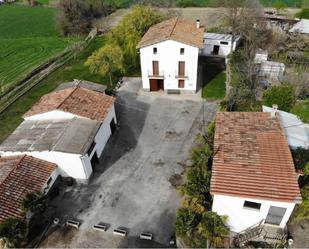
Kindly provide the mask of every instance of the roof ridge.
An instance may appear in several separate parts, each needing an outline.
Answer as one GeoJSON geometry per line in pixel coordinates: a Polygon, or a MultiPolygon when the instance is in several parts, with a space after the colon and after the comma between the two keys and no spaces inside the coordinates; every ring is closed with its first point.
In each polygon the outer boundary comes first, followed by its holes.
{"type": "Polygon", "coordinates": [[[178,16],[174,19],[176,19],[171,31],[169,35],[169,37],[170,39],[172,35],[178,22],[179,18],[178,16]]]}
{"type": "Polygon", "coordinates": [[[75,87],[71,87],[75,89],[60,103],[55,109],[56,109],[56,110],[60,108],[63,103],[79,88],[78,86],[74,86],[75,87]]]}
{"type": "Polygon", "coordinates": [[[20,159],[15,163],[10,171],[7,175],[3,180],[4,181],[0,182],[0,188],[3,184],[15,170],[20,164],[27,155],[22,155],[20,159]]]}

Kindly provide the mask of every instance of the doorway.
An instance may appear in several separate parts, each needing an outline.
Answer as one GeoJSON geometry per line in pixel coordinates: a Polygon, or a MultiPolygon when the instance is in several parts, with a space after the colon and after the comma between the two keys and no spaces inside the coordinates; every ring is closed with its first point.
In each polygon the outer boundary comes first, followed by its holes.
{"type": "Polygon", "coordinates": [[[218,45],[214,45],[212,54],[214,55],[218,55],[219,53],[220,46],[218,45]]]}
{"type": "Polygon", "coordinates": [[[270,206],[265,222],[267,224],[277,225],[279,226],[282,220],[287,209],[286,208],[276,207],[274,206],[270,206]]]}
{"type": "Polygon", "coordinates": [[[110,123],[111,134],[113,135],[114,134],[116,130],[116,126],[115,119],[113,118],[110,123]]]}
{"type": "Polygon", "coordinates": [[[160,90],[164,91],[164,80],[162,79],[150,79],[150,91],[160,91],[160,90]]]}
{"type": "Polygon", "coordinates": [[[99,163],[99,159],[96,152],[95,152],[91,159],[91,164],[93,172],[94,172],[96,168],[99,163]]]}

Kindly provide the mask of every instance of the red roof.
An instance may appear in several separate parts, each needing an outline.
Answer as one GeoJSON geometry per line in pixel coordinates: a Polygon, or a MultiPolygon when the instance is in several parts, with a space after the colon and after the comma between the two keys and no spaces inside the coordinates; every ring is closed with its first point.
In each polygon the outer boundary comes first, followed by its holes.
{"type": "Polygon", "coordinates": [[[59,110],[67,112],[94,120],[100,121],[104,121],[104,120],[115,101],[115,98],[106,94],[80,87],[73,87],[53,92],[49,94],[44,95],[23,117],[29,117],[37,114],[41,114],[47,112],[55,110],[59,110]]]}
{"type": "Polygon", "coordinates": [[[22,155],[20,156],[0,157],[0,222],[8,218],[19,218],[23,216],[22,202],[28,192],[42,191],[44,186],[57,166],[54,164],[29,156],[22,155]]]}
{"type": "Polygon", "coordinates": [[[163,41],[170,40],[174,40],[194,47],[203,48],[204,44],[203,45],[204,29],[203,27],[197,28],[196,26],[196,22],[178,17],[175,17],[168,20],[161,22],[150,27],[139,43],[137,48],[140,48],[155,44],[163,41]]]}
{"type": "Polygon", "coordinates": [[[217,114],[216,121],[216,128],[214,145],[215,149],[215,154],[213,162],[211,185],[211,193],[234,196],[288,202],[299,202],[301,197],[294,166],[293,161],[289,147],[278,117],[271,117],[270,113],[223,112],[217,114]]]}

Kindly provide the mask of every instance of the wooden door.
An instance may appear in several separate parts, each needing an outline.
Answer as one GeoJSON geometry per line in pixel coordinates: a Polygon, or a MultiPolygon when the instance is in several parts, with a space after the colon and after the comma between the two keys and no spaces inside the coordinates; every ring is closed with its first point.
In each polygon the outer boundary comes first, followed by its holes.
{"type": "Polygon", "coordinates": [[[150,91],[158,91],[158,80],[156,79],[150,79],[150,91]]]}
{"type": "Polygon", "coordinates": [[[181,76],[185,76],[185,62],[183,61],[179,61],[178,70],[178,75],[181,76]]]}
{"type": "Polygon", "coordinates": [[[159,75],[159,62],[158,61],[154,61],[152,62],[153,70],[153,75],[156,75],[154,76],[159,75]]]}
{"type": "Polygon", "coordinates": [[[183,80],[178,80],[178,88],[184,88],[185,81],[183,80]]]}

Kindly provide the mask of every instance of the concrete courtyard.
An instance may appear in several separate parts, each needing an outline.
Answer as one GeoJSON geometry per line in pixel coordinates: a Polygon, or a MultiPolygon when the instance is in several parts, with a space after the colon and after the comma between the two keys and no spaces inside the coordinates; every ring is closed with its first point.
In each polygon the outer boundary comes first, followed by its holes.
{"type": "Polygon", "coordinates": [[[204,130],[207,124],[214,119],[217,108],[217,103],[203,102],[198,95],[168,95],[161,93],[145,93],[140,90],[141,82],[139,78],[126,78],[123,85],[119,90],[116,105],[116,112],[118,120],[118,128],[116,132],[110,139],[88,185],[75,184],[62,190],[59,195],[53,200],[50,208],[54,213],[53,217],[59,217],[62,224],[67,219],[71,218],[81,221],[81,228],[77,230],[60,225],[51,228],[40,245],[42,247],[167,247],[171,236],[175,233],[175,219],[177,210],[181,203],[181,197],[176,189],[181,182],[184,175],[185,165],[196,135],[204,130]],[[128,238],[113,237],[112,230],[119,227],[124,227],[128,232],[128,238]],[[137,238],[141,232],[151,232],[154,237],[154,242],[141,241],[137,238]],[[92,226],[101,222],[110,226],[106,233],[93,231],[92,226]]]}

